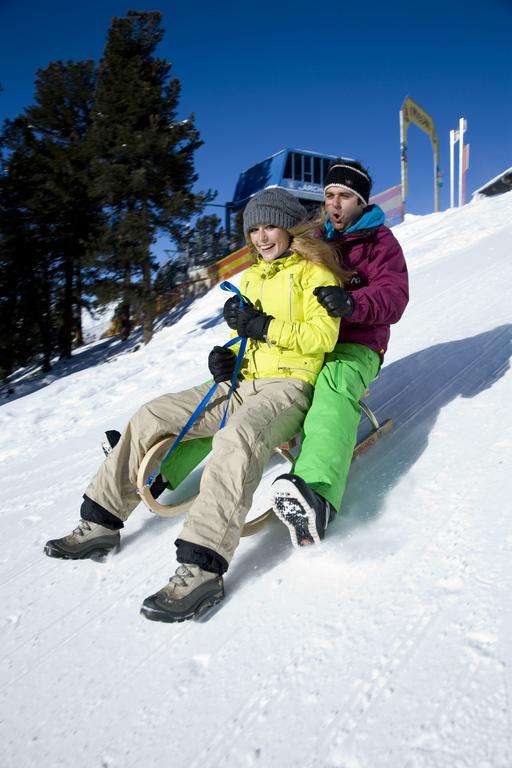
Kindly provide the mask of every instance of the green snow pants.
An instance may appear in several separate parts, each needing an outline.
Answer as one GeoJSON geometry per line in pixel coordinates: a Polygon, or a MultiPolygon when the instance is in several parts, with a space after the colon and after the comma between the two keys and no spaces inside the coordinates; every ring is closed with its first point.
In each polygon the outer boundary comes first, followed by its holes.
{"type": "Polygon", "coordinates": [[[381,362],[379,355],[367,346],[355,343],[338,343],[333,351],[325,357],[325,362],[316,382],[313,401],[304,423],[304,433],[300,453],[292,472],[299,476],[314,490],[329,501],[339,511],[357,438],[357,431],[361,413],[359,402],[371,382],[379,373],[381,362]]]}

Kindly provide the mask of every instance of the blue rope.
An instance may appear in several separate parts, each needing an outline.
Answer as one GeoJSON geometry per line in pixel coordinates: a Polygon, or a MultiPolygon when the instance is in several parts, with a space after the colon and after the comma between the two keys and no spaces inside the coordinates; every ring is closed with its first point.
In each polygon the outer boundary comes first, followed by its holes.
{"type": "MultiPolygon", "coordinates": [[[[219,429],[222,429],[225,425],[227,420],[230,401],[236,385],[237,380],[247,344],[247,338],[237,337],[223,345],[226,348],[240,341],[240,346],[236,361],[225,410],[219,429]]],[[[240,309],[245,304],[251,306],[252,304],[248,298],[242,295],[238,288],[228,281],[223,281],[220,285],[221,290],[230,291],[238,296],[240,309]]]]}
{"type": "MultiPolygon", "coordinates": [[[[189,418],[169,450],[160,463],[158,467],[149,477],[145,484],[146,486],[150,486],[160,471],[162,464],[169,458],[179,445],[194,423],[199,417],[212,397],[218,386],[218,383],[214,383],[201,402],[189,418]]],[[[247,343],[247,338],[238,336],[223,345],[224,348],[228,348],[240,342],[240,346],[228,395],[224,414],[219,429],[222,429],[225,425],[227,420],[230,401],[236,385],[237,379],[244,355],[247,343]]],[[[245,304],[251,306],[251,302],[241,293],[237,287],[233,285],[228,281],[223,281],[220,285],[221,289],[235,293],[239,298],[239,306],[241,307],[245,304]]]]}

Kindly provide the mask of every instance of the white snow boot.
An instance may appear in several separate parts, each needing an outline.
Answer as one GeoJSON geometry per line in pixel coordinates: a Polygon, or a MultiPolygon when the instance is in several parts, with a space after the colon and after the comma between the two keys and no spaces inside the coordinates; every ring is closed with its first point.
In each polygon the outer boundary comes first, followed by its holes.
{"type": "Polygon", "coordinates": [[[145,599],[141,607],[141,613],[150,620],[168,622],[180,622],[188,619],[197,618],[223,599],[224,595],[223,579],[221,575],[204,570],[194,564],[183,564],[178,567],[166,586],[153,595],[145,599]]]}
{"type": "Polygon", "coordinates": [[[48,541],[44,548],[44,553],[50,557],[66,559],[82,559],[105,556],[120,545],[120,532],[93,522],[85,520],[81,520],[77,527],[71,533],[61,538],[48,541]]]}

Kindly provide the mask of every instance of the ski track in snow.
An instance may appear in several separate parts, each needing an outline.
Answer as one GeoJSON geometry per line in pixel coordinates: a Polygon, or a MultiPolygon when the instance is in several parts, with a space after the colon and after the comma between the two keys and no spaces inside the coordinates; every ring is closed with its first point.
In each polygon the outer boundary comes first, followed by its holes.
{"type": "MultiPolygon", "coordinates": [[[[137,406],[169,389],[177,391],[206,379],[208,349],[226,339],[220,313],[225,296],[218,288],[191,303],[172,326],[162,328],[148,347],[126,352],[115,343],[95,341],[52,377],[20,375],[19,394],[0,407],[1,511],[4,539],[0,563],[0,761],[1,768],[61,767],[133,768],[137,765],[180,768],[242,768],[246,766],[318,768],[510,768],[512,764],[511,673],[512,438],[510,352],[512,320],[505,293],[511,282],[512,193],[440,214],[408,218],[396,230],[410,265],[411,302],[402,321],[395,329],[380,379],[371,386],[369,402],[381,418],[393,417],[396,428],[353,465],[342,511],[322,546],[294,551],[284,527],[275,520],[259,535],[243,540],[226,579],[226,599],[207,621],[167,625],[145,621],[138,613],[143,598],[162,586],[174,569],[173,542],[181,528],[181,519],[158,519],[140,506],[123,531],[121,550],[102,563],[52,560],[41,553],[45,541],[75,526],[82,492],[101,459],[100,444],[104,428],[121,428],[137,406]]],[[[276,465],[265,476],[254,507],[263,506],[276,465]]]]}

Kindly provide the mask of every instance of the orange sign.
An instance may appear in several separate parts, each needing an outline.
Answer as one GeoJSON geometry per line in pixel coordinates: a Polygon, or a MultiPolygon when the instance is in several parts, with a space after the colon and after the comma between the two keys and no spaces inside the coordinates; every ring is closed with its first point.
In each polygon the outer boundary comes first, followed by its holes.
{"type": "Polygon", "coordinates": [[[250,266],[254,261],[253,257],[250,255],[248,245],[243,247],[222,258],[213,265],[210,269],[215,270],[215,280],[218,282],[228,279],[234,275],[250,266]]]}

